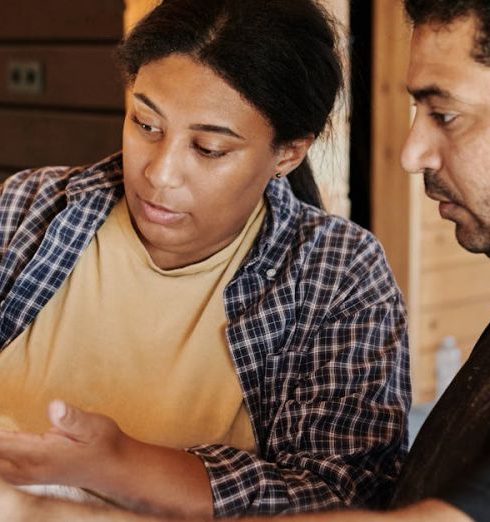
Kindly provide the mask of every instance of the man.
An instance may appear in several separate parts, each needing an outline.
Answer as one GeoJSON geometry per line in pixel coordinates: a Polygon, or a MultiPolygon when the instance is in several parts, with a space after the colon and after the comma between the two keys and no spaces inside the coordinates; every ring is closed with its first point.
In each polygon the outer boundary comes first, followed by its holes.
{"type": "MultiPolygon", "coordinates": [[[[486,0],[405,0],[406,9],[415,26],[407,84],[417,108],[415,119],[402,154],[402,163],[406,171],[423,173],[426,195],[439,202],[440,217],[455,222],[457,241],[468,251],[490,255],[490,3],[486,0]]],[[[482,335],[468,361],[437,405],[418,437],[403,470],[394,498],[394,505],[404,505],[430,496],[446,495],[463,510],[477,519],[490,520],[490,472],[485,473],[485,460],[490,464],[490,424],[487,417],[490,412],[490,326],[482,335]]]]}
{"type": "MultiPolygon", "coordinates": [[[[408,90],[416,101],[417,113],[402,156],[403,165],[407,171],[423,173],[427,195],[440,202],[440,215],[455,223],[457,241],[470,252],[490,254],[490,3],[486,0],[405,0],[405,7],[415,26],[408,77],[408,90]]],[[[459,522],[490,519],[490,422],[490,328],[486,328],[469,360],[435,408],[419,435],[403,470],[393,502],[394,510],[386,513],[348,512],[302,515],[296,519],[328,522],[343,521],[432,521],[459,522]]],[[[101,511],[95,508],[24,496],[2,485],[0,489],[0,513],[10,522],[33,520],[66,521],[89,520],[119,522],[138,522],[157,520],[111,510],[101,511]]],[[[75,411],[64,420],[64,429],[80,436],[88,427],[82,413],[75,411]]]]}

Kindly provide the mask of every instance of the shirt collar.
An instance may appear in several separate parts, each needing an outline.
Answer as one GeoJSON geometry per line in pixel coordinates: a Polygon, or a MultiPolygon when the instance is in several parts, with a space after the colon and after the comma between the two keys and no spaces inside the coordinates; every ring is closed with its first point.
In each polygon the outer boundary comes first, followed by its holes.
{"type": "Polygon", "coordinates": [[[122,152],[118,152],[90,166],[76,168],[74,173],[71,177],[66,189],[68,200],[77,199],[84,193],[102,189],[113,189],[123,184],[122,152]]]}
{"type": "Polygon", "coordinates": [[[244,265],[245,270],[259,273],[272,280],[283,264],[297,230],[297,223],[301,216],[302,205],[293,193],[287,178],[279,180],[271,180],[266,189],[265,194],[268,210],[262,230],[244,265]]]}

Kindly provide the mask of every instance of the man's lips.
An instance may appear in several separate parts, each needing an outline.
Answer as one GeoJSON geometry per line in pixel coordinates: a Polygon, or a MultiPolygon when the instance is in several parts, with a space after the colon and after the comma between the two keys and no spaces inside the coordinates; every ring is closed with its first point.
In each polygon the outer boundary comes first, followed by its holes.
{"type": "Polygon", "coordinates": [[[452,203],[452,201],[448,199],[441,196],[436,195],[438,194],[433,194],[431,193],[426,191],[426,194],[429,199],[431,199],[437,202],[442,203],[452,203]]]}
{"type": "Polygon", "coordinates": [[[455,213],[460,206],[459,204],[445,197],[426,191],[426,195],[431,199],[439,203],[439,208],[438,208],[440,216],[444,219],[448,219],[453,220],[455,213]]]}
{"type": "Polygon", "coordinates": [[[168,225],[180,222],[183,219],[187,216],[187,212],[180,212],[159,204],[154,203],[140,198],[141,205],[144,216],[150,222],[162,225],[168,225]]]}

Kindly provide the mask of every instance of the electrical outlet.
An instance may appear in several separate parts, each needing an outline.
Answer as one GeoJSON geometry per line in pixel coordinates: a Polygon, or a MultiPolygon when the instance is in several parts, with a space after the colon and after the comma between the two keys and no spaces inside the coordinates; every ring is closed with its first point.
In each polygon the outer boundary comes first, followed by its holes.
{"type": "Polygon", "coordinates": [[[30,94],[34,95],[43,93],[44,87],[44,75],[42,63],[37,61],[10,61],[7,65],[7,88],[11,93],[22,94],[30,94]]]}

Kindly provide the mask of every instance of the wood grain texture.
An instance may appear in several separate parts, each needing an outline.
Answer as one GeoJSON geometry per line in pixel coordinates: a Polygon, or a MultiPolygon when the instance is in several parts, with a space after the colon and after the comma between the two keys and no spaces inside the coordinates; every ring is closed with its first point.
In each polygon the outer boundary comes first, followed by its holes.
{"type": "Polygon", "coordinates": [[[116,41],[120,39],[123,33],[123,21],[124,5],[123,0],[85,0],[81,1],[67,0],[44,0],[40,2],[36,0],[1,0],[0,33],[0,40],[19,40],[26,41],[45,40],[49,41],[58,40],[76,41],[81,40],[87,41],[93,40],[116,41]]]}
{"type": "Polygon", "coordinates": [[[88,163],[96,161],[109,154],[118,150],[121,146],[122,116],[81,114],[77,113],[56,113],[40,111],[0,110],[0,138],[2,145],[0,149],[0,165],[16,166],[20,168],[35,167],[49,165],[75,165],[88,163]]]}
{"type": "Polygon", "coordinates": [[[422,226],[421,252],[422,258],[422,270],[427,271],[435,270],[452,266],[467,266],[469,270],[477,270],[481,266],[485,267],[486,265],[490,264],[488,258],[482,254],[474,254],[467,251],[459,245],[456,239],[454,223],[440,220],[441,221],[432,225],[426,224],[422,226]]]}
{"type": "MultiPolygon", "coordinates": [[[[450,265],[431,270],[424,270],[421,276],[421,305],[423,309],[430,306],[446,306],[451,305],[469,300],[489,298],[490,294],[490,263],[487,259],[482,257],[480,263],[474,266],[460,265],[450,265]]],[[[460,319],[465,321],[465,316],[460,319]]]]}
{"type": "Polygon", "coordinates": [[[409,127],[409,113],[410,101],[405,89],[405,78],[409,49],[409,29],[405,23],[400,2],[381,0],[374,0],[373,93],[373,120],[372,125],[373,147],[372,180],[372,220],[374,232],[381,241],[402,291],[407,295],[409,286],[410,238],[410,184],[409,177],[402,170],[400,164],[400,152],[409,127]]]}
{"type": "Polygon", "coordinates": [[[490,320],[489,296],[485,296],[464,301],[463,300],[456,302],[452,305],[447,305],[426,307],[422,312],[420,338],[420,352],[433,351],[433,347],[437,347],[445,336],[454,336],[460,342],[466,339],[475,342],[490,320]]]}
{"type": "Polygon", "coordinates": [[[99,46],[95,45],[65,46],[0,46],[0,78],[6,78],[11,63],[21,63],[36,62],[41,64],[43,75],[43,88],[41,94],[25,94],[12,91],[5,82],[0,82],[0,103],[10,103],[31,106],[46,106],[112,110],[124,111],[124,86],[113,56],[114,47],[110,45],[99,46]]]}

